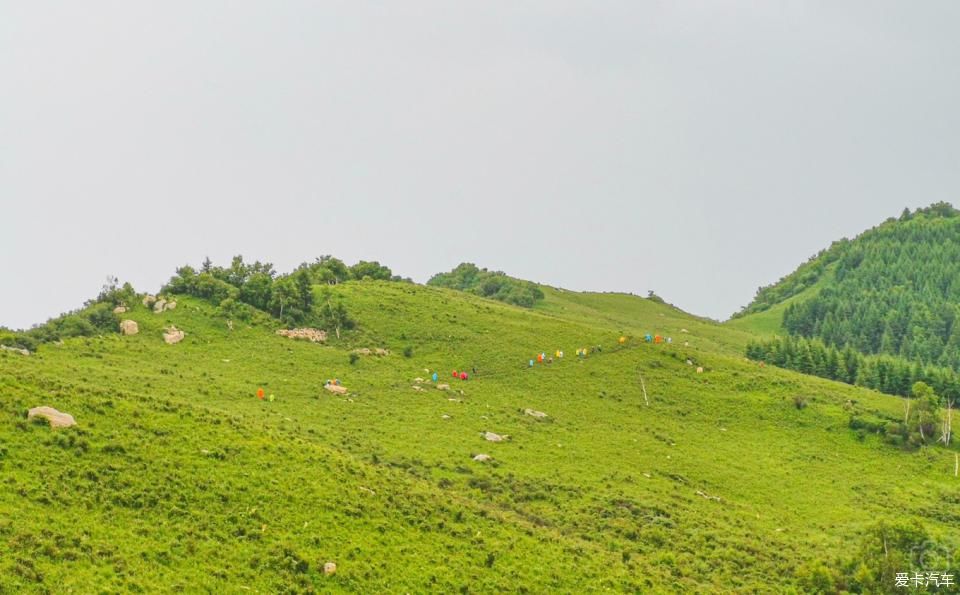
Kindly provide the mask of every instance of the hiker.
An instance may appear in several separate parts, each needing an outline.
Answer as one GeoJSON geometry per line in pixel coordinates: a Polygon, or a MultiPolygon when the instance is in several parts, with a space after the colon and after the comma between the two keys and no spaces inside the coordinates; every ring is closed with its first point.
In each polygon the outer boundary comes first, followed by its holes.
{"type": "Polygon", "coordinates": [[[457,371],[455,370],[453,370],[452,372],[452,376],[455,380],[459,376],[457,371]]]}
{"type": "Polygon", "coordinates": [[[667,344],[671,344],[672,342],[672,337],[667,337],[666,342],[667,344]]]}
{"type": "Polygon", "coordinates": [[[542,353],[537,355],[537,362],[539,363],[543,363],[544,359],[543,355],[542,353]]]}
{"type": "Polygon", "coordinates": [[[618,340],[619,344],[623,345],[624,344],[625,344],[627,339],[626,338],[625,336],[621,336],[618,340]]]}
{"type": "Polygon", "coordinates": [[[468,375],[467,372],[461,372],[460,377],[460,378],[462,381],[466,381],[468,379],[468,375]]]}
{"type": "Polygon", "coordinates": [[[472,373],[475,377],[477,374],[477,370],[476,366],[473,366],[472,369],[472,373]]]}
{"type": "Polygon", "coordinates": [[[652,335],[648,334],[646,334],[644,338],[645,342],[649,342],[648,343],[652,342],[653,338],[652,335]]]}
{"type": "Polygon", "coordinates": [[[534,365],[534,361],[535,360],[531,359],[529,361],[529,366],[531,369],[534,365]]]}
{"type": "Polygon", "coordinates": [[[435,383],[439,382],[438,381],[438,376],[437,372],[434,372],[432,375],[432,381],[435,383]]]}
{"type": "Polygon", "coordinates": [[[260,401],[264,399],[264,391],[262,387],[261,387],[257,389],[256,395],[260,401]]]}

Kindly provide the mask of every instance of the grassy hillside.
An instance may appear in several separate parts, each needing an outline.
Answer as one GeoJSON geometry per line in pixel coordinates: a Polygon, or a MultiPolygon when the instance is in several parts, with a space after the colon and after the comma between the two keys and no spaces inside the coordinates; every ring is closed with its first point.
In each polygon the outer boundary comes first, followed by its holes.
{"type": "Polygon", "coordinates": [[[139,335],[66,340],[29,356],[0,350],[0,551],[0,592],[102,591],[590,592],[782,592],[807,588],[796,570],[812,560],[849,559],[877,521],[922,522],[936,542],[948,544],[959,521],[960,483],[953,475],[954,453],[943,450],[905,453],[848,429],[848,418],[898,415],[903,404],[897,398],[749,363],[741,356],[750,332],[696,318],[661,304],[623,294],[582,294],[552,289],[530,310],[447,289],[365,280],[335,286],[359,326],[342,341],[320,346],[278,337],[269,326],[228,325],[206,302],[182,297],[176,310],[155,314],[139,307],[124,316],[139,322],[139,335]],[[25,419],[26,408],[46,404],[75,415],[79,427],[55,431],[25,419]],[[436,370],[446,383],[452,369],[473,371],[470,381],[450,381],[453,390],[413,390],[414,380],[436,370]],[[349,361],[348,352],[357,347],[386,347],[391,355],[349,361]],[[179,345],[164,345],[160,332],[171,323],[188,333],[179,345]],[[563,349],[564,359],[528,369],[530,357],[563,349]],[[351,391],[345,398],[323,391],[324,380],[336,377],[351,391]],[[673,336],[672,345],[650,345],[639,339],[648,332],[673,336]],[[511,437],[501,444],[483,440],[485,430],[511,437]],[[583,347],[603,346],[581,361],[572,354],[583,347]],[[522,413],[525,407],[548,413],[543,421],[522,413]],[[338,573],[325,577],[321,566],[331,560],[338,573]],[[480,452],[494,457],[485,464],[471,459],[480,452]],[[257,400],[258,386],[276,400],[257,400]]]}

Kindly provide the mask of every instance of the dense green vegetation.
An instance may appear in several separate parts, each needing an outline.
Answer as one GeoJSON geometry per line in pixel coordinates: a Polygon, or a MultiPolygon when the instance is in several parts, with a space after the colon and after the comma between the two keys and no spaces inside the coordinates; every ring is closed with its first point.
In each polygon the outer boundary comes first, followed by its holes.
{"type": "Polygon", "coordinates": [[[537,284],[511,277],[500,271],[489,271],[485,268],[481,269],[471,263],[462,263],[448,273],[440,273],[433,276],[427,284],[433,286],[451,288],[515,305],[526,307],[531,307],[544,297],[543,291],[537,284]]]}
{"type": "Polygon", "coordinates": [[[68,338],[28,356],[0,351],[0,535],[0,591],[433,592],[833,592],[893,592],[892,572],[958,569],[917,557],[923,548],[955,555],[960,486],[953,474],[955,447],[907,452],[885,446],[886,436],[849,426],[852,418],[875,424],[902,417],[904,399],[743,360],[751,335],[633,295],[579,293],[543,288],[544,298],[527,310],[447,289],[381,281],[348,281],[312,286],[315,310],[326,290],[358,323],[341,341],[320,345],[277,337],[275,318],[246,321],[229,317],[215,300],[180,294],[176,310],[157,313],[139,306],[122,315],[138,321],[140,334],[68,338]],[[24,419],[26,408],[46,404],[74,414],[79,426],[58,431],[24,419]],[[478,373],[444,391],[415,378],[474,367],[478,373]],[[549,365],[527,366],[531,354],[560,349],[569,355],[549,365]],[[188,334],[177,346],[164,344],[161,331],[172,323],[188,334]],[[672,345],[651,345],[638,338],[649,332],[675,337],[672,345]],[[350,358],[351,351],[383,346],[391,355],[350,358]],[[330,395],[322,383],[335,376],[350,394],[330,395]],[[604,346],[581,360],[571,355],[579,346],[604,346]],[[485,441],[484,430],[511,436],[503,443],[485,441]],[[326,561],[338,563],[335,576],[321,572],[326,561]],[[523,413],[526,407],[547,413],[544,420],[523,413]],[[494,457],[487,463],[472,460],[480,452],[494,457]],[[256,399],[259,386],[276,399],[256,399]]]}
{"type": "Polygon", "coordinates": [[[960,369],[960,217],[960,213],[944,202],[912,213],[905,211],[899,219],[892,219],[849,242],[838,243],[774,286],[760,291],[755,302],[745,310],[746,314],[766,309],[805,288],[824,271],[831,270],[832,279],[814,294],[783,308],[782,329],[792,335],[818,339],[840,349],[849,347],[864,353],[897,356],[926,364],[960,369]]]}
{"type": "Polygon", "coordinates": [[[390,269],[376,262],[360,262],[350,268],[337,258],[325,256],[310,264],[304,263],[289,275],[277,275],[271,264],[257,261],[251,264],[244,263],[242,256],[235,256],[229,268],[214,266],[207,258],[199,272],[188,265],[181,267],[162,290],[167,293],[195,296],[217,305],[221,313],[233,319],[255,321],[264,313],[270,314],[288,326],[308,324],[321,325],[336,331],[338,338],[341,330],[353,328],[354,322],[350,317],[343,302],[334,298],[329,290],[323,291],[317,304],[314,289],[315,284],[329,285],[352,279],[371,280],[401,280],[392,276],[390,269]]]}
{"type": "Polygon", "coordinates": [[[891,395],[908,396],[915,382],[923,381],[935,387],[938,393],[951,400],[960,399],[960,376],[951,368],[926,366],[900,358],[887,356],[865,356],[848,346],[841,350],[815,339],[788,337],[779,337],[774,339],[751,342],[745,350],[749,358],[804,373],[873,389],[891,395]]]}

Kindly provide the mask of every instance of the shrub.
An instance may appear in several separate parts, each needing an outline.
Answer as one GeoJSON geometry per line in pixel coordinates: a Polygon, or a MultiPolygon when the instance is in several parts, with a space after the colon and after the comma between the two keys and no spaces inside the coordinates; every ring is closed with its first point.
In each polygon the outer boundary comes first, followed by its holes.
{"type": "Polygon", "coordinates": [[[403,350],[403,356],[406,358],[411,358],[413,355],[413,347],[411,346],[405,346],[403,350]]]}
{"type": "Polygon", "coordinates": [[[427,284],[433,286],[450,288],[524,307],[531,307],[538,301],[544,298],[544,294],[537,284],[511,277],[500,271],[490,271],[482,269],[471,263],[462,263],[450,272],[434,275],[427,284]]]}

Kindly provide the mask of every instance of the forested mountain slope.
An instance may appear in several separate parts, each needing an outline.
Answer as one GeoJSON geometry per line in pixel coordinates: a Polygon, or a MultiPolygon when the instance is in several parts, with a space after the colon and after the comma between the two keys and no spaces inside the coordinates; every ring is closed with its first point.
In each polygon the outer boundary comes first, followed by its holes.
{"type": "Polygon", "coordinates": [[[837,243],[776,284],[760,290],[755,300],[740,315],[746,317],[771,309],[815,284],[829,271],[830,279],[815,292],[782,308],[782,330],[789,334],[822,340],[827,344],[841,349],[849,346],[862,353],[892,355],[927,364],[960,369],[960,213],[945,202],[912,213],[905,211],[899,219],[891,219],[851,240],[837,243]]]}

